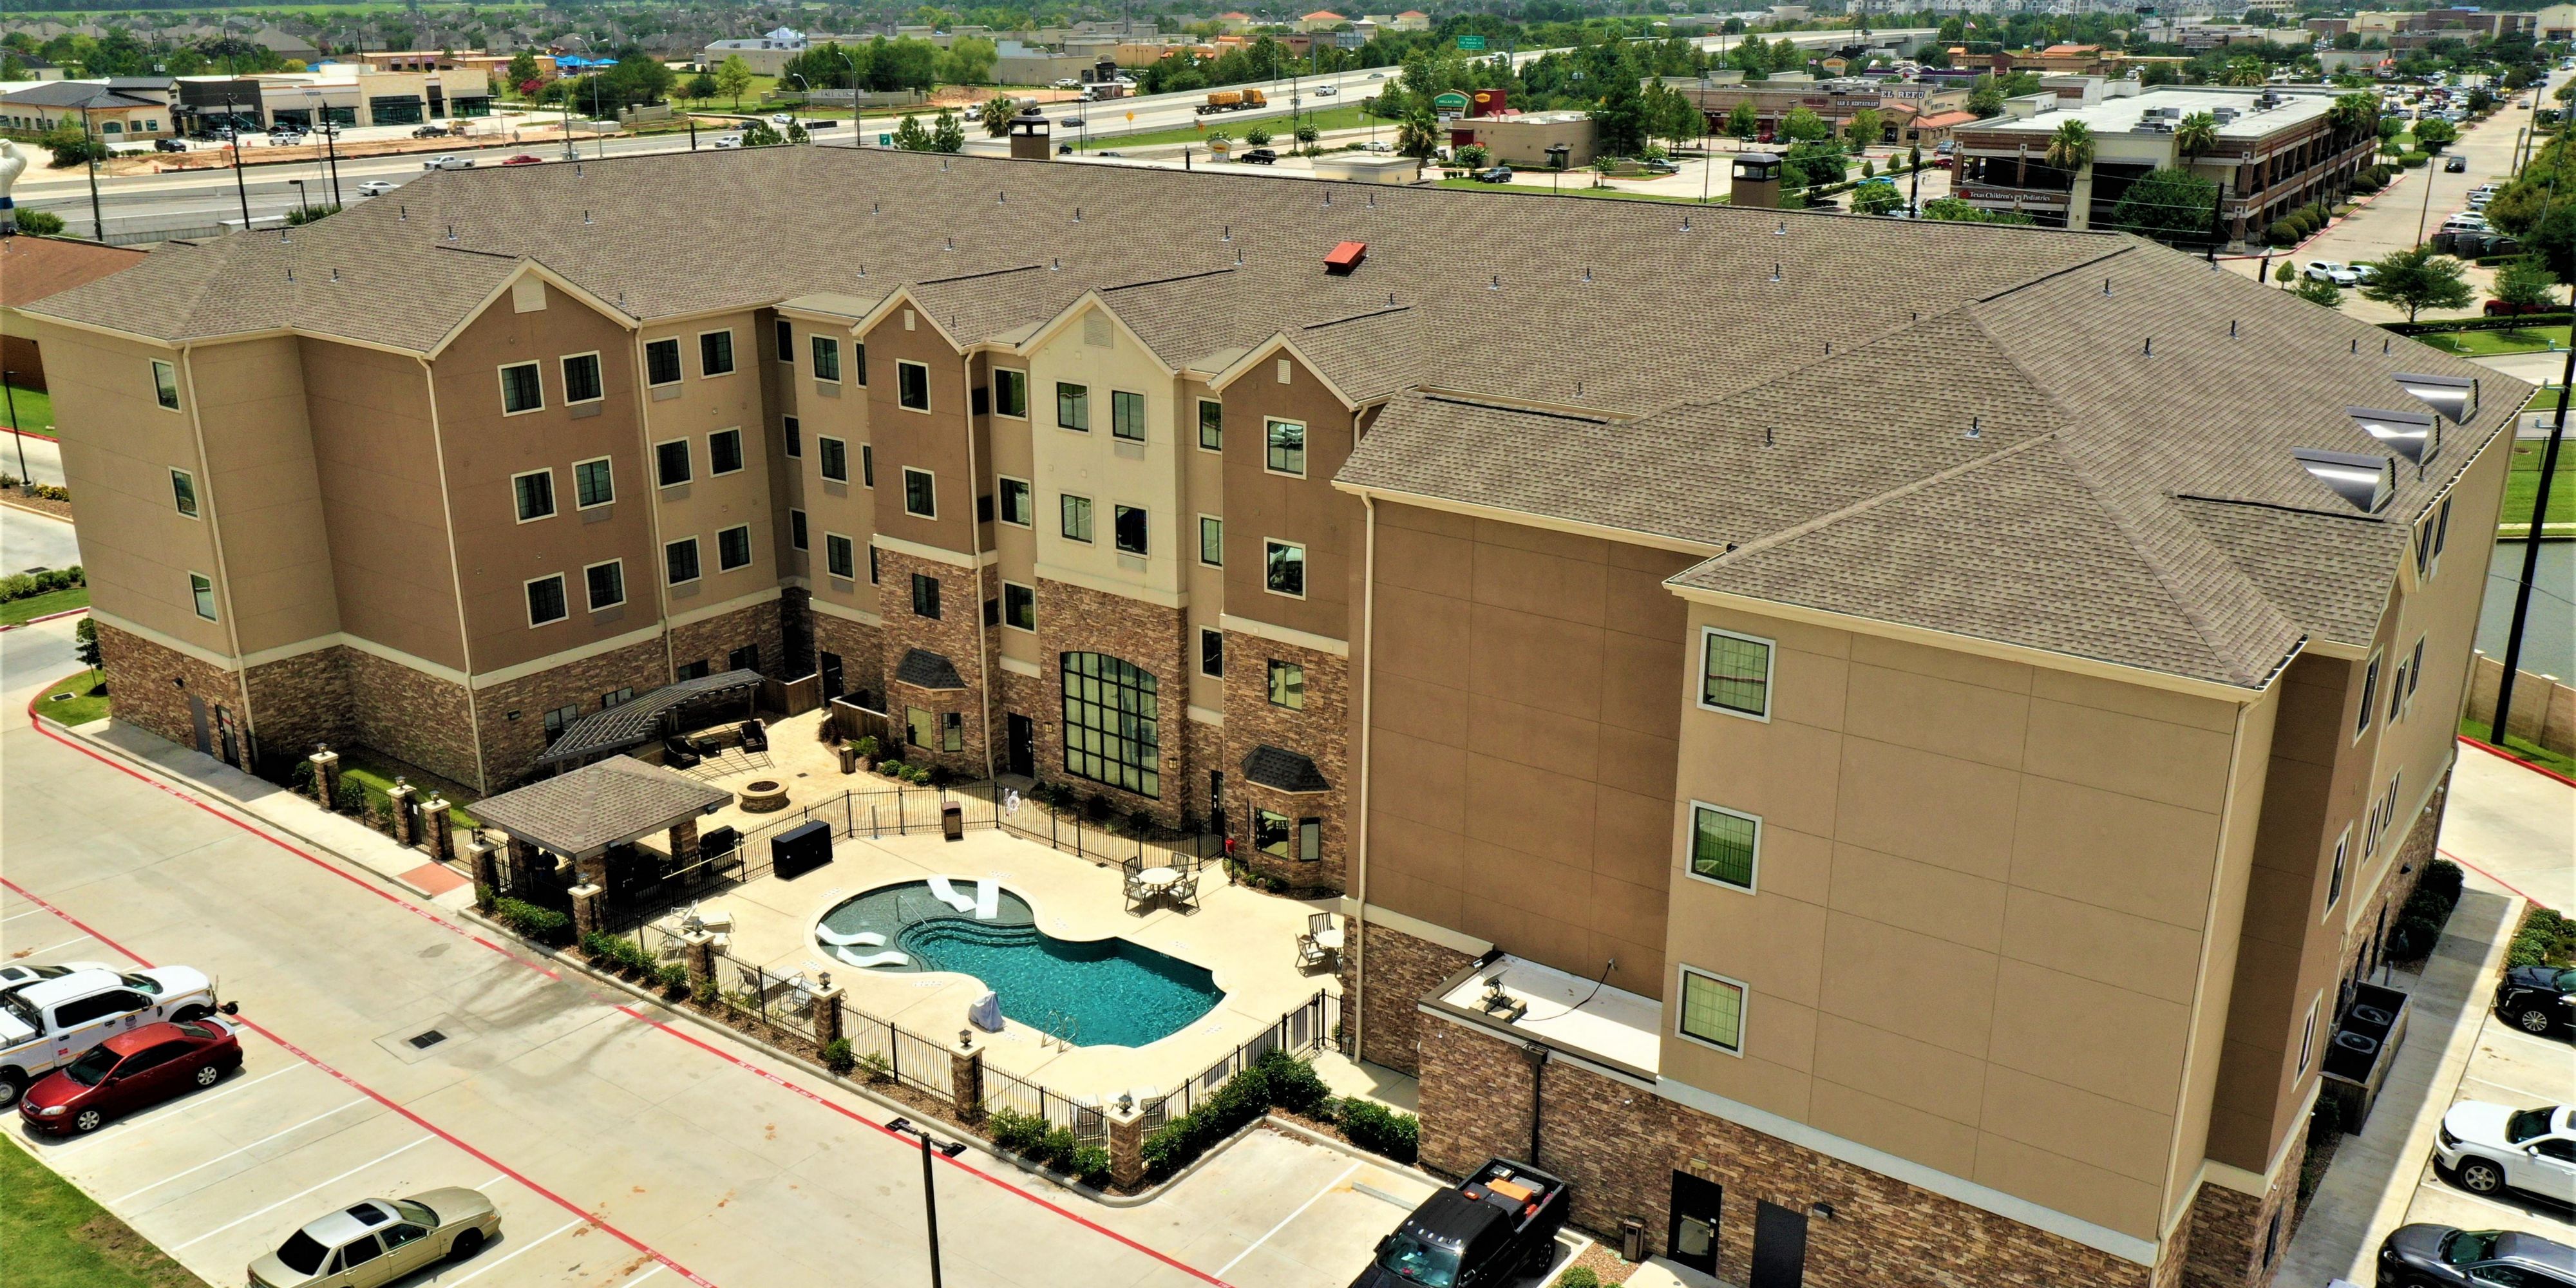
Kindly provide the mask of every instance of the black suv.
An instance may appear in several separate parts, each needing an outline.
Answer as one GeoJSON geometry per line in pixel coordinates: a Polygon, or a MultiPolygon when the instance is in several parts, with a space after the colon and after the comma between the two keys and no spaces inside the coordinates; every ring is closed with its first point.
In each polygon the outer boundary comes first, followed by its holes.
{"type": "Polygon", "coordinates": [[[160,152],[172,152],[183,153],[189,151],[189,147],[183,140],[172,137],[163,137],[155,141],[155,149],[160,152]]]}
{"type": "Polygon", "coordinates": [[[2517,1027],[2529,1033],[2544,1034],[2576,1024],[2576,978],[2576,970],[2535,964],[2510,968],[2500,981],[2495,997],[2495,1009],[2517,1027]]]}
{"type": "Polygon", "coordinates": [[[1239,159],[1242,163],[1261,164],[1268,165],[1276,162],[1278,155],[1276,151],[1267,147],[1256,147],[1243,152],[1239,159]]]}
{"type": "Polygon", "coordinates": [[[2576,1288],[2576,1249],[2521,1231],[2468,1231],[2440,1225],[2416,1224],[2401,1227],[2384,1240],[2378,1262],[2380,1288],[2492,1288],[2497,1285],[2515,1285],[2519,1288],[2576,1288]]]}

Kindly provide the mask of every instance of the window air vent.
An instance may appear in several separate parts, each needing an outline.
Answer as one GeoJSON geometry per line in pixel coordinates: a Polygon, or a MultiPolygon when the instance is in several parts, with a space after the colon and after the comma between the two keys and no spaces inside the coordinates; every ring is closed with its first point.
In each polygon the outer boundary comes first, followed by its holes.
{"type": "Polygon", "coordinates": [[[2386,457],[2297,447],[2291,453],[2309,473],[2357,508],[2370,513],[2377,513],[2392,498],[2394,487],[2394,459],[2386,457]]]}
{"type": "Polygon", "coordinates": [[[1347,274],[1353,271],[1365,257],[1367,246],[1364,241],[1342,241],[1325,256],[1324,263],[1329,273],[1347,274]]]}
{"type": "Polygon", "coordinates": [[[2394,377],[2405,391],[2437,413],[2457,423],[2466,424],[2475,417],[2478,405],[2478,382],[2472,378],[2427,374],[2399,373],[2394,377]]]}
{"type": "Polygon", "coordinates": [[[2439,451],[2441,418],[2423,414],[2354,407],[2348,407],[2347,412],[2354,422],[2386,448],[2421,466],[2427,462],[2439,451]]]}

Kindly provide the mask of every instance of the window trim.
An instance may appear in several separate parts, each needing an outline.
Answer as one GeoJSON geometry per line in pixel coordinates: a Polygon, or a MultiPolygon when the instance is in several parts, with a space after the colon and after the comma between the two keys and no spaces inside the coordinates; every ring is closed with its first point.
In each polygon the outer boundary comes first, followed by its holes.
{"type": "Polygon", "coordinates": [[[916,571],[909,574],[909,591],[913,616],[927,620],[943,620],[945,607],[942,602],[940,577],[916,571]],[[922,612],[926,600],[930,612],[922,612]]]}
{"type": "Polygon", "coordinates": [[[801,417],[782,415],[781,422],[783,455],[790,459],[804,459],[801,417]]]}
{"type": "Polygon", "coordinates": [[[565,407],[578,406],[605,401],[605,371],[601,351],[593,350],[559,355],[559,374],[562,378],[565,395],[565,407]],[[592,397],[576,400],[571,397],[572,384],[569,363],[582,358],[590,358],[596,371],[600,392],[592,397]]]}
{"type": "Polygon", "coordinates": [[[1265,593],[1301,601],[1309,597],[1303,588],[1309,580],[1306,574],[1307,562],[1307,548],[1305,544],[1276,538],[1264,537],[1263,579],[1265,593]],[[1269,570],[1271,563],[1270,551],[1273,546],[1293,548],[1298,551],[1301,574],[1300,580],[1301,590],[1294,593],[1278,590],[1270,585],[1269,570]]]}
{"type": "Polygon", "coordinates": [[[997,475],[997,521],[1003,524],[1034,530],[1034,486],[1031,480],[1004,475],[997,475]],[[1008,517],[1007,499],[1011,485],[1018,486],[1027,516],[1019,521],[1008,517]]]}
{"type": "Polygon", "coordinates": [[[523,611],[528,620],[528,629],[534,629],[568,621],[570,617],[568,588],[564,574],[556,572],[523,581],[522,593],[523,611]],[[528,592],[533,586],[548,581],[558,582],[558,598],[563,606],[563,615],[541,622],[533,618],[533,607],[528,598],[528,592]]]}
{"type": "Polygon", "coordinates": [[[183,413],[184,400],[175,363],[169,360],[151,359],[150,363],[157,406],[164,410],[183,413]],[[162,375],[168,373],[167,400],[163,396],[162,375]]]}
{"type": "Polygon", "coordinates": [[[2329,913],[2337,906],[2344,892],[2354,825],[2348,821],[2335,843],[2331,861],[2327,893],[2323,911],[2329,913]]]}
{"type": "Polygon", "coordinates": [[[1151,559],[1150,507],[1113,502],[1112,507],[1112,549],[1117,555],[1141,559],[1151,559]],[[1120,518],[1127,514],[1135,515],[1144,531],[1141,548],[1131,549],[1125,545],[1120,528],[1120,518]]]}
{"type": "Polygon", "coordinates": [[[1059,539],[1096,547],[1096,501],[1090,496],[1068,492],[1059,492],[1059,539]],[[1065,508],[1068,501],[1082,502],[1085,534],[1078,537],[1067,530],[1065,508]]]}
{"type": "Polygon", "coordinates": [[[1265,659],[1265,699],[1269,706],[1284,710],[1304,711],[1305,669],[1302,664],[1274,657],[1265,659]],[[1295,672],[1294,702],[1281,701],[1282,686],[1279,681],[1282,670],[1295,672]]]}
{"type": "Polygon", "coordinates": [[[698,537],[693,534],[662,543],[663,549],[666,585],[674,587],[698,583],[704,580],[703,562],[698,547],[698,537]],[[688,547],[691,555],[692,575],[684,579],[674,579],[670,577],[671,552],[682,546],[688,547]]]}
{"type": "Polygon", "coordinates": [[[622,557],[585,565],[582,569],[585,579],[585,603],[589,612],[597,613],[622,606],[629,601],[623,577],[622,557]],[[604,605],[595,602],[591,593],[590,573],[596,568],[616,566],[618,575],[618,600],[604,605]]]}
{"type": "Polygon", "coordinates": [[[1741,1059],[1749,1027],[1751,987],[1744,981],[1685,963],[1677,963],[1678,973],[1673,1009],[1674,1021],[1673,1032],[1676,1037],[1702,1047],[1741,1059]],[[1695,974],[1706,980],[1735,988],[1739,996],[1736,1044],[1732,1048],[1688,1032],[1684,1026],[1686,1012],[1687,978],[1695,974]]]}
{"type": "Polygon", "coordinates": [[[773,340],[777,353],[776,361],[781,365],[796,366],[793,354],[796,333],[793,320],[785,318],[773,318],[774,335],[773,340]]]}
{"type": "Polygon", "coordinates": [[[1771,722],[1772,696],[1776,690],[1776,669],[1778,645],[1775,640],[1712,626],[1702,626],[1694,701],[1697,708],[1765,723],[1771,722]],[[1717,636],[1763,645],[1765,651],[1765,672],[1763,678],[1764,708],[1758,713],[1712,703],[1707,700],[1708,656],[1711,638],[1717,636]]]}
{"type": "Polygon", "coordinates": [[[1224,567],[1223,556],[1223,516],[1201,513],[1197,517],[1199,528],[1198,552],[1196,561],[1200,566],[1220,569],[1224,567]],[[1208,558],[1208,526],[1211,522],[1217,525],[1217,558],[1212,561],[1208,558]]]}
{"type": "Polygon", "coordinates": [[[824,532],[824,567],[826,576],[854,582],[857,580],[855,570],[857,542],[850,535],[828,531],[824,532]],[[849,571],[845,572],[836,570],[831,566],[832,542],[837,539],[851,550],[851,563],[849,571]]]}
{"type": "Polygon", "coordinates": [[[741,430],[738,426],[711,431],[707,435],[709,450],[709,478],[718,478],[747,470],[747,455],[744,450],[741,430]],[[733,435],[736,464],[730,469],[718,469],[718,454],[716,450],[716,440],[727,434],[733,435]]]}
{"type": "Polygon", "coordinates": [[[1113,441],[1141,443],[1149,442],[1150,406],[1144,393],[1122,390],[1113,387],[1110,391],[1111,437],[1113,441]],[[1119,426],[1119,409],[1122,398],[1133,399],[1136,410],[1135,420],[1137,432],[1132,436],[1121,432],[1119,426]]]}
{"type": "Polygon", "coordinates": [[[2322,988],[2312,999],[2303,1019],[2300,1052],[2293,1078],[2304,1079],[2314,1063],[2314,1058],[2319,1015],[2323,994],[2322,988]]]}
{"type": "Polygon", "coordinates": [[[997,367],[992,368],[990,415],[1025,420],[1030,418],[1028,407],[1029,373],[1025,368],[997,367]],[[1016,413],[1002,411],[1001,386],[1005,375],[1017,377],[1020,388],[1020,410],[1016,413]]]}
{"type": "Polygon", "coordinates": [[[1196,426],[1197,449],[1221,455],[1223,450],[1223,399],[1200,397],[1195,400],[1198,411],[1196,426]],[[1212,405],[1218,408],[1219,423],[1218,428],[1218,443],[1213,447],[1206,442],[1206,408],[1212,405]]]}
{"type": "Polygon", "coordinates": [[[839,336],[820,332],[808,332],[811,361],[811,378],[818,382],[837,385],[842,384],[839,336]],[[822,374],[821,356],[825,345],[829,345],[834,373],[828,377],[822,374]]]}
{"type": "Polygon", "coordinates": [[[1054,426],[1063,431],[1087,434],[1091,433],[1088,396],[1089,386],[1085,383],[1058,380],[1054,382],[1056,389],[1057,412],[1054,426]],[[1083,423],[1077,426],[1065,423],[1065,392],[1068,388],[1080,391],[1079,404],[1083,423]]]}
{"type": "Polygon", "coordinates": [[[1263,421],[1262,467],[1264,473],[1283,477],[1308,478],[1307,459],[1311,446],[1311,427],[1307,422],[1279,416],[1264,416],[1263,421]],[[1270,427],[1275,424],[1295,426],[1299,432],[1299,445],[1298,450],[1299,468],[1294,471],[1277,469],[1270,464],[1270,427]]]}
{"type": "Polygon", "coordinates": [[[1002,607],[1001,624],[1004,628],[1021,631],[1034,635],[1036,631],[1035,586],[1002,580],[1002,607]],[[1029,598],[1031,625],[1023,627],[1010,620],[1009,601],[1010,593],[1013,589],[1026,592],[1029,598]]]}
{"type": "Polygon", "coordinates": [[[924,414],[934,414],[931,403],[930,370],[926,363],[897,359],[897,402],[899,409],[924,414]],[[905,368],[917,369],[920,373],[921,406],[914,406],[905,399],[905,368]]]}
{"type": "Polygon", "coordinates": [[[689,449],[691,438],[685,434],[674,438],[657,441],[652,445],[654,450],[653,470],[655,490],[688,485],[695,480],[694,454],[689,449]],[[685,460],[686,475],[674,483],[663,479],[662,459],[661,454],[663,449],[675,444],[681,447],[685,460]]]}
{"type": "Polygon", "coordinates": [[[1694,798],[1689,801],[1690,811],[1685,820],[1686,835],[1683,848],[1684,876],[1718,888],[1746,895],[1758,894],[1760,855],[1765,827],[1763,816],[1694,798]],[[1701,809],[1750,822],[1753,826],[1751,869],[1747,885],[1739,885],[1699,873],[1695,866],[1695,845],[1698,827],[1698,815],[1701,809]]]}
{"type": "Polygon", "coordinates": [[[680,384],[686,377],[686,360],[680,349],[678,336],[665,336],[645,340],[643,346],[643,375],[647,389],[667,388],[680,384]],[[654,381],[652,374],[652,351],[654,346],[667,343],[672,347],[674,376],[666,381],[654,381]]]}
{"type": "Polygon", "coordinates": [[[559,516],[561,512],[558,498],[553,484],[551,467],[542,467],[538,469],[512,474],[509,479],[511,502],[516,524],[522,524],[541,521],[559,516]],[[519,480],[537,475],[545,475],[548,481],[547,495],[549,508],[546,513],[530,517],[519,513],[522,509],[519,480]]]}
{"type": "Polygon", "coordinates": [[[573,462],[571,468],[574,477],[576,497],[576,510],[581,511],[613,505],[616,499],[616,486],[614,482],[613,456],[601,456],[573,462]],[[595,464],[606,465],[610,484],[608,498],[600,501],[584,503],[579,498],[579,484],[581,467],[595,464]]]}
{"type": "Polygon", "coordinates": [[[496,380],[500,394],[504,418],[538,413],[546,409],[543,386],[541,361],[530,360],[521,362],[499,364],[496,368],[496,380]],[[534,405],[514,411],[509,408],[509,385],[508,372],[522,367],[531,368],[537,372],[537,400],[534,405]]]}
{"type": "Polygon", "coordinates": [[[756,557],[752,545],[751,524],[739,524],[731,527],[720,529],[716,534],[719,568],[720,573],[738,570],[753,565],[756,557]],[[742,562],[728,565],[725,561],[725,536],[737,532],[742,534],[744,556],[742,562]]]}
{"type": "Polygon", "coordinates": [[[175,467],[170,467],[174,509],[180,516],[202,522],[202,499],[199,494],[193,472],[175,467]],[[185,505],[181,504],[181,486],[183,480],[185,484],[185,505]]]}
{"type": "Polygon", "coordinates": [[[2362,675],[2362,692],[2359,705],[2359,719],[2350,737],[2355,744],[2370,731],[2375,717],[2375,710],[2378,700],[2378,681],[2383,661],[2384,650],[2374,647],[2368,656],[2362,675]]]}
{"type": "Polygon", "coordinates": [[[733,327],[723,327],[697,333],[699,354],[699,379],[710,379],[733,375],[739,372],[739,353],[734,341],[733,327]],[[709,372],[705,366],[707,337],[720,334],[727,338],[727,359],[730,365],[722,372],[709,372]]]}
{"type": "Polygon", "coordinates": [[[935,472],[917,467],[906,466],[902,468],[904,485],[902,501],[904,516],[936,521],[938,517],[938,505],[936,495],[936,477],[935,472]],[[917,474],[928,481],[930,509],[926,512],[917,511],[912,508],[911,478],[917,474]]]}
{"type": "Polygon", "coordinates": [[[216,594],[214,581],[211,576],[191,570],[186,572],[192,596],[192,611],[202,619],[211,622],[221,622],[220,605],[216,603],[216,594]],[[209,612],[206,606],[214,606],[215,612],[209,612]],[[198,583],[203,583],[202,590],[198,583]]]}
{"type": "Polygon", "coordinates": [[[845,484],[849,482],[848,445],[847,440],[836,436],[817,434],[815,440],[817,447],[815,455],[818,477],[825,481],[845,484]],[[840,472],[836,475],[831,472],[831,450],[826,444],[838,447],[840,457],[839,468],[840,472]]]}

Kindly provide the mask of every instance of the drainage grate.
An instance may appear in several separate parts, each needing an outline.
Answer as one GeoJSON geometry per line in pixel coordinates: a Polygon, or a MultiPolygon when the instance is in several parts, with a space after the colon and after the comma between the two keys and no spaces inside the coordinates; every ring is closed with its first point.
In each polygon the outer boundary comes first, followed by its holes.
{"type": "Polygon", "coordinates": [[[408,1042],[417,1049],[425,1049],[446,1040],[446,1035],[438,1030],[432,1029],[411,1037],[408,1042]]]}

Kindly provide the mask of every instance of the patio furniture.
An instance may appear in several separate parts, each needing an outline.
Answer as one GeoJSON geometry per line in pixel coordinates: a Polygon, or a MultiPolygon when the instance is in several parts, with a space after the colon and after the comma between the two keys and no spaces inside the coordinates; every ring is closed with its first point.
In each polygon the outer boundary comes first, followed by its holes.
{"type": "Polygon", "coordinates": [[[1155,889],[1145,881],[1143,864],[1140,856],[1131,856],[1121,860],[1125,898],[1132,904],[1148,901],[1154,897],[1155,889]]]}
{"type": "Polygon", "coordinates": [[[827,926],[818,926],[816,932],[818,938],[826,944],[838,946],[851,945],[874,947],[884,945],[885,935],[875,932],[844,933],[836,931],[827,926]]]}
{"type": "Polygon", "coordinates": [[[685,738],[674,735],[662,739],[664,762],[667,767],[685,769],[697,766],[702,758],[685,738]]]}
{"type": "Polygon", "coordinates": [[[768,742],[763,722],[756,718],[741,724],[739,731],[741,745],[746,752],[766,753],[768,749],[768,742]]]}
{"type": "Polygon", "coordinates": [[[731,853],[739,845],[739,834],[735,828],[728,826],[717,826],[706,829],[700,836],[699,856],[702,861],[716,859],[731,853]]]}
{"type": "Polygon", "coordinates": [[[866,968],[903,965],[909,962],[908,954],[900,951],[888,950],[866,955],[857,954],[845,948],[836,948],[832,951],[838,959],[852,966],[866,968]]]}
{"type": "Polygon", "coordinates": [[[972,912],[976,906],[975,898],[959,892],[954,888],[949,877],[935,875],[928,878],[927,885],[932,896],[959,913],[972,912]]]}
{"type": "Polygon", "coordinates": [[[695,924],[695,928],[713,932],[728,932],[733,924],[733,916],[729,910],[693,905],[682,920],[684,926],[695,924]]]}
{"type": "Polygon", "coordinates": [[[967,1018],[970,1024],[987,1032],[1000,1032],[1005,1027],[996,992],[986,991],[970,1005],[967,1018]]]}
{"type": "Polygon", "coordinates": [[[998,914],[998,903],[1001,892],[999,882],[990,878],[980,879],[974,906],[974,914],[977,919],[987,921],[995,919],[998,914]]]}
{"type": "Polygon", "coordinates": [[[1165,895],[1178,907],[1194,910],[1200,873],[1184,861],[1175,861],[1179,865],[1172,869],[1174,875],[1164,889],[1165,895]]]}
{"type": "Polygon", "coordinates": [[[1334,925],[1331,915],[1327,913],[1310,914],[1308,930],[1298,937],[1300,969],[1313,967],[1337,956],[1342,946],[1342,931],[1334,925]]]}

